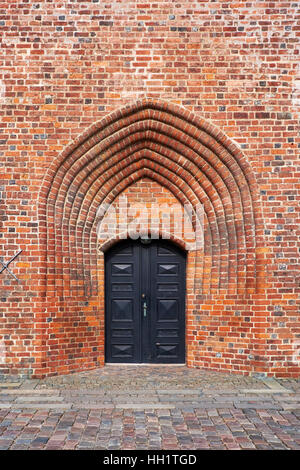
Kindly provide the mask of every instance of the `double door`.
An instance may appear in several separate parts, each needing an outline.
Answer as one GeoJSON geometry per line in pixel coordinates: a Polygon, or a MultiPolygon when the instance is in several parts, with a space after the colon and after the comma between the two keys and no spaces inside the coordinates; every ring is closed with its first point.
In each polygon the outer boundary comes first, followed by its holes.
{"type": "Polygon", "coordinates": [[[132,240],[118,243],[106,255],[105,267],[106,295],[106,333],[105,350],[107,363],[185,363],[185,271],[186,257],[184,252],[171,243],[164,240],[154,240],[147,242],[132,240]]]}

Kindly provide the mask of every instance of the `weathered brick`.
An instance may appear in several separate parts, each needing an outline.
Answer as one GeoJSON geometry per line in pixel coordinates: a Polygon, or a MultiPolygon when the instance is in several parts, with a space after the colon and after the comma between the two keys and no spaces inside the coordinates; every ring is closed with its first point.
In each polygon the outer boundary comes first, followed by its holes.
{"type": "MultiPolygon", "coordinates": [[[[8,2],[0,7],[2,42],[0,81],[0,167],[0,255],[6,262],[21,248],[23,254],[9,266],[21,283],[16,282],[5,269],[0,275],[0,373],[38,376],[58,374],[102,366],[104,362],[104,264],[95,233],[96,209],[105,196],[111,203],[124,192],[137,201],[191,202],[203,204],[206,216],[203,251],[189,252],[187,276],[186,337],[186,358],[189,366],[248,374],[257,373],[284,376],[298,376],[299,308],[299,111],[298,43],[299,31],[296,3],[276,2],[276,9],[267,2],[225,3],[217,0],[211,8],[207,2],[154,3],[124,2],[91,2],[86,6],[76,0],[63,2],[57,13],[43,2],[37,4],[8,2]]],[[[185,247],[185,240],[176,239],[173,232],[173,241],[185,247]]]]}

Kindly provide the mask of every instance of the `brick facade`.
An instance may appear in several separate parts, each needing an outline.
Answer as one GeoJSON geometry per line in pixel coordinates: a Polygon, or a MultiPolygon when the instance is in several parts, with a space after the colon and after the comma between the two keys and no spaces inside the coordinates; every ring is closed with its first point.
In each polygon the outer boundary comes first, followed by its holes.
{"type": "MultiPolygon", "coordinates": [[[[19,249],[24,251],[9,267],[20,280],[18,284],[5,269],[0,275],[0,373],[37,377],[100,367],[104,365],[104,254],[119,237],[104,241],[97,237],[98,209],[103,202],[115,204],[125,194],[130,202],[201,205],[204,210],[204,248],[188,252],[186,319],[187,365],[195,367],[240,373],[297,377],[300,369],[299,286],[299,103],[300,95],[298,2],[170,2],[76,2],[0,3],[1,56],[0,83],[1,116],[0,159],[0,256],[7,262],[19,249]]],[[[170,239],[184,248],[187,241],[171,230],[170,239]]],[[[156,232],[162,236],[160,222],[156,232]]]]}

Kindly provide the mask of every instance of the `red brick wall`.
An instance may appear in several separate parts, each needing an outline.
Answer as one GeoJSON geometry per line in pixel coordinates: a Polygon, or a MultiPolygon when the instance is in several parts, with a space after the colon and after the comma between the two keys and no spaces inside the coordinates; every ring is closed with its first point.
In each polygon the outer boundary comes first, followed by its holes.
{"type": "Polygon", "coordinates": [[[137,2],[0,2],[1,57],[0,62],[0,146],[0,256],[7,260],[22,248],[22,254],[9,266],[19,279],[19,284],[5,271],[0,274],[0,372],[36,376],[90,368],[103,364],[103,311],[101,257],[95,236],[95,210],[102,196],[114,200],[116,183],[120,193],[140,178],[150,178],[174,194],[178,186],[178,199],[205,202],[207,221],[204,253],[191,261],[194,271],[188,279],[189,295],[188,365],[244,373],[264,373],[281,376],[299,376],[297,345],[299,341],[299,102],[300,98],[298,2],[217,2],[197,1],[141,3],[137,2]],[[106,167],[103,195],[96,177],[106,167]],[[118,165],[120,158],[129,159],[122,170],[118,165]],[[137,158],[130,168],[133,153],[137,158]]]}

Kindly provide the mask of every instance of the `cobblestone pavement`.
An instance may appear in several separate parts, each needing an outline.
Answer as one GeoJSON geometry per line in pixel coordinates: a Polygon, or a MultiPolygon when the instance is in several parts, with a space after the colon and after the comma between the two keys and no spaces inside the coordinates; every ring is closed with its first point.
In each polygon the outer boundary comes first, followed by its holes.
{"type": "Polygon", "coordinates": [[[300,449],[300,382],[296,380],[265,379],[191,369],[181,366],[110,366],[93,371],[39,380],[25,380],[18,382],[0,382],[0,449],[109,449],[176,450],[213,449],[300,449]]]}

